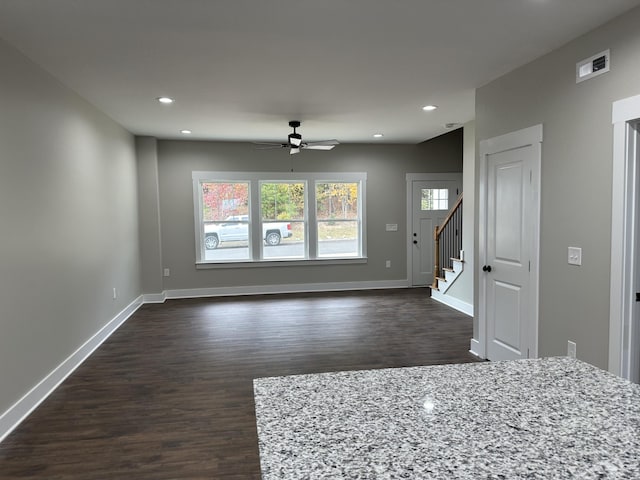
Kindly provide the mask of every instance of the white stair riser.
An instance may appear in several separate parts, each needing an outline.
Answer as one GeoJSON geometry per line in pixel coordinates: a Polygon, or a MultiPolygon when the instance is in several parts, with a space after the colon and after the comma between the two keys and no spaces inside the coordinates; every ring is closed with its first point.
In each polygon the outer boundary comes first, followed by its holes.
{"type": "Polygon", "coordinates": [[[464,268],[464,262],[459,260],[453,259],[453,272],[449,270],[443,270],[445,281],[438,280],[438,291],[443,294],[451,287],[457,278],[462,272],[464,268]]]}

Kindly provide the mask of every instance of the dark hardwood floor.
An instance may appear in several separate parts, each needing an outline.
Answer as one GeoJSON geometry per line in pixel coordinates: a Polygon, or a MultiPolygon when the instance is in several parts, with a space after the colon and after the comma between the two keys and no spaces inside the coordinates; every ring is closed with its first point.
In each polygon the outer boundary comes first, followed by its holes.
{"type": "Polygon", "coordinates": [[[164,304],[145,304],[116,332],[26,420],[0,445],[0,479],[79,479],[259,479],[260,473],[252,384],[253,378],[332,371],[411,366],[475,361],[468,352],[472,329],[472,319],[430,299],[425,289],[396,290],[238,297],[168,301],[164,304]]]}

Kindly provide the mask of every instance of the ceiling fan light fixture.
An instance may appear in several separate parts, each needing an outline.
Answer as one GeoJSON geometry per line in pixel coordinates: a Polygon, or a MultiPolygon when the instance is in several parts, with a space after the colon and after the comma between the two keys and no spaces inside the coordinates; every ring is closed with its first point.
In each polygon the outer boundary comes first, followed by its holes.
{"type": "Polygon", "coordinates": [[[296,147],[292,147],[290,150],[290,155],[294,155],[295,154],[300,153],[300,148],[296,147]]]}
{"type": "Polygon", "coordinates": [[[300,147],[300,146],[302,142],[302,137],[300,134],[296,133],[291,133],[293,134],[289,134],[288,138],[289,140],[289,144],[295,147],[300,147]]]}

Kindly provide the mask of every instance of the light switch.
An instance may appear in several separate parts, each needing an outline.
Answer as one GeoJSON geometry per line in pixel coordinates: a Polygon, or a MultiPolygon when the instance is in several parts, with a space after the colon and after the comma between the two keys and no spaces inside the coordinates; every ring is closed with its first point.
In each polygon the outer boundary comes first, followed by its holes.
{"type": "Polygon", "coordinates": [[[398,225],[396,224],[386,224],[386,231],[398,231],[398,225]]]}
{"type": "Polygon", "coordinates": [[[575,265],[580,266],[582,263],[582,249],[578,247],[568,247],[568,263],[571,265],[575,265]]]}

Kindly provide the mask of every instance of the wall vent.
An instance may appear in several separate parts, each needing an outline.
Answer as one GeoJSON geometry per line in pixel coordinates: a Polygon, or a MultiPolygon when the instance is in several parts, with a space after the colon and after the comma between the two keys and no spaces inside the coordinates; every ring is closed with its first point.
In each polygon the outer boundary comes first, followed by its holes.
{"type": "Polygon", "coordinates": [[[607,72],[610,70],[610,50],[606,50],[586,59],[581,61],[576,64],[576,84],[607,72]]]}

